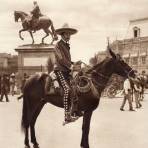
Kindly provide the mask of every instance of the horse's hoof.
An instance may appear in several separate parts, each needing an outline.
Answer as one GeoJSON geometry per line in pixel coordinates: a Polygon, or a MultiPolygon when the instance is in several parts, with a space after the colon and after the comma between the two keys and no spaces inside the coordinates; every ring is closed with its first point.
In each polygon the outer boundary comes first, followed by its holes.
{"type": "Polygon", "coordinates": [[[25,148],[30,148],[30,146],[26,146],[25,144],[25,148]]]}
{"type": "Polygon", "coordinates": [[[32,146],[34,147],[32,148],[40,148],[38,144],[36,144],[32,146]]]}

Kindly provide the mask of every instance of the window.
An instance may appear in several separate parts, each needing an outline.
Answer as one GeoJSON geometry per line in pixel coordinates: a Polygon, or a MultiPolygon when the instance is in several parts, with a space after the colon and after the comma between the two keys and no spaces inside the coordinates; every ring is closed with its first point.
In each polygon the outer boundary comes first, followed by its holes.
{"type": "Polygon", "coordinates": [[[140,28],[139,28],[135,26],[133,29],[134,37],[135,38],[140,37],[140,28]]]}
{"type": "Polygon", "coordinates": [[[138,63],[138,57],[133,57],[132,59],[132,63],[133,65],[137,65],[138,63]]]}
{"type": "Polygon", "coordinates": [[[144,57],[141,57],[141,62],[142,64],[146,64],[146,56],[142,56],[144,57]]]}
{"type": "Polygon", "coordinates": [[[135,38],[138,37],[138,30],[134,30],[134,36],[135,38]]]}

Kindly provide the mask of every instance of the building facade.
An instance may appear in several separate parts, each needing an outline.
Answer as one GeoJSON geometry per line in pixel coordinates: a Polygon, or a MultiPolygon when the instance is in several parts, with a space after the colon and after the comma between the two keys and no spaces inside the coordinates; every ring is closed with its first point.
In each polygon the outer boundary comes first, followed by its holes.
{"type": "Polygon", "coordinates": [[[129,27],[127,35],[127,39],[119,40],[114,41],[111,45],[112,48],[115,52],[120,54],[129,65],[133,67],[133,69],[137,70],[139,72],[145,71],[148,72],[148,18],[142,18],[140,19],[130,20],[129,27]]]}
{"type": "Polygon", "coordinates": [[[13,55],[6,53],[0,53],[0,74],[6,73],[9,74],[17,72],[17,71],[18,61],[17,63],[18,59],[18,56],[17,55],[13,55]]]}

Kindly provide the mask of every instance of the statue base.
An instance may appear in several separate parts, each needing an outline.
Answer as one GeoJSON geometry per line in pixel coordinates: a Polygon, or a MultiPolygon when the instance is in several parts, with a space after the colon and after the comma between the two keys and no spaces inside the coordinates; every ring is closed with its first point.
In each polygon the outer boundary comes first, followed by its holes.
{"type": "Polygon", "coordinates": [[[28,75],[32,75],[36,73],[45,72],[47,72],[47,62],[48,58],[56,59],[55,58],[54,49],[55,45],[47,44],[28,44],[26,45],[22,45],[15,48],[15,51],[18,52],[18,72],[22,79],[25,72],[28,75]]]}

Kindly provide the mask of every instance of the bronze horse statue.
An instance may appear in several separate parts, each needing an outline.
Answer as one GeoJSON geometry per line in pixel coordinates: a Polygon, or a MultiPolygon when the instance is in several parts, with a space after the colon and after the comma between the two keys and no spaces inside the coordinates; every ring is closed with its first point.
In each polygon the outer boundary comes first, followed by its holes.
{"type": "MultiPolygon", "coordinates": [[[[105,60],[86,71],[88,75],[98,92],[98,96],[94,95],[92,94],[94,93],[87,93],[79,94],[78,97],[78,109],[84,112],[83,119],[82,131],[81,148],[90,148],[89,143],[89,137],[90,123],[93,112],[97,107],[99,104],[101,93],[104,89],[105,88],[108,81],[112,74],[115,73],[125,78],[127,78],[130,74],[131,78],[135,76],[134,72],[131,67],[122,60],[117,58],[114,56],[110,58],[106,58],[105,60]]],[[[30,127],[31,141],[33,144],[34,148],[39,148],[39,145],[36,139],[35,132],[35,125],[37,118],[39,115],[43,107],[47,102],[58,107],[63,108],[63,97],[60,95],[52,95],[45,98],[45,90],[44,92],[45,82],[48,75],[46,74],[41,75],[43,76],[35,75],[33,76],[28,79],[26,83],[24,88],[23,99],[22,123],[22,128],[25,134],[25,138],[24,143],[26,148],[30,148],[29,137],[29,129],[30,127]]]]}
{"type": "Polygon", "coordinates": [[[58,39],[58,38],[55,31],[53,24],[53,22],[46,16],[40,16],[38,21],[37,22],[36,28],[35,26],[31,26],[31,23],[30,25],[29,21],[31,18],[31,16],[24,12],[20,11],[14,11],[14,14],[15,22],[18,22],[19,18],[21,20],[23,29],[19,30],[19,36],[23,41],[24,39],[21,34],[24,31],[28,31],[30,33],[32,40],[32,44],[34,44],[34,42],[33,31],[37,31],[38,30],[43,29],[43,30],[46,34],[42,39],[42,43],[44,43],[44,39],[50,34],[52,38],[51,44],[53,44],[54,41],[58,39]],[[51,31],[50,32],[49,27],[51,27],[51,31]]]}

